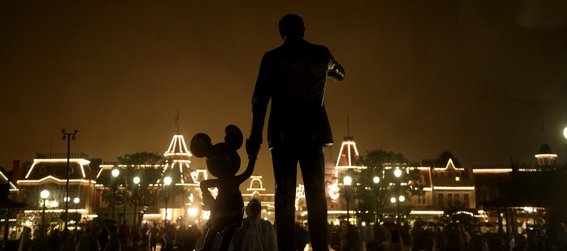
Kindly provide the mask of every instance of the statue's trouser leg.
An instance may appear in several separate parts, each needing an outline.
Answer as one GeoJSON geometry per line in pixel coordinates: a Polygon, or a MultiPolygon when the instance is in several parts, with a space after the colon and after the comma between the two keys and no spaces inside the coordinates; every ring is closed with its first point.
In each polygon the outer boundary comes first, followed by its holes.
{"type": "Polygon", "coordinates": [[[297,159],[294,152],[284,148],[272,148],[272,157],[275,181],[276,185],[275,194],[275,222],[278,246],[278,250],[294,250],[294,235],[295,211],[295,202],[297,167],[298,160],[297,159]]]}
{"type": "Polygon", "coordinates": [[[313,251],[328,251],[327,214],[324,174],[324,155],[321,146],[315,146],[310,149],[300,152],[299,161],[300,166],[305,189],[305,193],[308,211],[308,227],[313,251]]]}
{"type": "Polygon", "coordinates": [[[298,161],[300,164],[305,188],[308,211],[308,219],[309,229],[312,245],[314,251],[323,251],[328,250],[327,235],[327,213],[324,180],[324,156],[321,146],[304,147],[286,148],[276,148],[272,149],[272,155],[276,185],[275,212],[276,210],[276,226],[278,242],[278,250],[294,250],[295,242],[294,238],[295,206],[295,196],[297,169],[298,161]]]}

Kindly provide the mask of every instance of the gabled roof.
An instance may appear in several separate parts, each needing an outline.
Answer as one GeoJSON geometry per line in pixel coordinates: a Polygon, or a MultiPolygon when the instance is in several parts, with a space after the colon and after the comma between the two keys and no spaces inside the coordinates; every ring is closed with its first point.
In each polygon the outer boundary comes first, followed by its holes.
{"type": "MultiPolygon", "coordinates": [[[[57,179],[66,179],[67,165],[67,159],[35,159],[24,179],[27,180],[39,180],[44,178],[48,176],[51,176],[57,179]]],[[[70,158],[69,161],[69,166],[70,170],[69,179],[83,179],[90,180],[94,179],[93,174],[90,167],[90,161],[80,158],[70,158]]]]}
{"type": "Polygon", "coordinates": [[[9,184],[9,191],[12,192],[16,191],[18,190],[16,186],[11,182],[7,176],[7,172],[1,166],[0,168],[0,183],[9,184]]]}
{"type": "Polygon", "coordinates": [[[432,170],[431,177],[431,181],[433,185],[434,189],[438,189],[461,190],[461,189],[468,190],[472,187],[474,190],[474,181],[473,177],[472,172],[468,169],[463,168],[458,160],[454,156],[451,152],[447,151],[443,151],[437,159],[423,162],[430,164],[432,170]]]}
{"type": "Polygon", "coordinates": [[[451,152],[447,151],[443,151],[433,164],[434,169],[435,168],[439,168],[443,167],[445,168],[462,169],[462,167],[460,163],[454,156],[451,152]]]}

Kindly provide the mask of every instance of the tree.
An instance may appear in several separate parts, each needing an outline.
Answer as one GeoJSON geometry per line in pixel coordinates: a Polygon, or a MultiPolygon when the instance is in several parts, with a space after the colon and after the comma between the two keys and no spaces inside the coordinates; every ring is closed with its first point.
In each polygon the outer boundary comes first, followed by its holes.
{"type": "MultiPolygon", "coordinates": [[[[122,155],[117,157],[118,162],[115,168],[120,168],[120,176],[115,180],[110,182],[109,187],[122,185],[125,188],[130,188],[128,189],[118,189],[116,192],[116,200],[115,202],[117,206],[123,206],[122,201],[133,206],[135,202],[140,206],[148,206],[155,205],[158,200],[159,194],[157,187],[146,187],[150,184],[155,184],[161,177],[161,165],[164,161],[164,157],[156,153],[146,152],[137,152],[135,153],[122,155]],[[135,189],[132,179],[136,176],[140,176],[140,185],[144,189],[135,189]]],[[[104,191],[101,198],[108,203],[112,203],[114,199],[113,190],[112,189],[104,191]]]]}
{"type": "Polygon", "coordinates": [[[154,165],[163,163],[164,159],[162,155],[158,155],[157,153],[145,152],[137,152],[135,153],[122,155],[117,157],[118,163],[124,165],[154,165]]]}
{"type": "MultiPolygon", "coordinates": [[[[379,211],[389,203],[392,196],[403,195],[406,197],[422,193],[422,187],[418,186],[421,175],[418,170],[412,170],[398,178],[394,176],[393,170],[385,170],[386,166],[403,166],[407,165],[408,160],[400,153],[382,150],[373,150],[368,152],[362,156],[355,162],[359,166],[367,167],[357,172],[348,173],[354,177],[354,197],[358,203],[358,208],[360,211],[379,211]],[[379,183],[374,183],[374,177],[379,177],[379,183]],[[405,183],[409,186],[401,186],[401,183],[405,183]]],[[[382,218],[382,212],[377,212],[376,217],[382,218]]],[[[365,217],[369,220],[371,216],[360,216],[365,217]]]]}

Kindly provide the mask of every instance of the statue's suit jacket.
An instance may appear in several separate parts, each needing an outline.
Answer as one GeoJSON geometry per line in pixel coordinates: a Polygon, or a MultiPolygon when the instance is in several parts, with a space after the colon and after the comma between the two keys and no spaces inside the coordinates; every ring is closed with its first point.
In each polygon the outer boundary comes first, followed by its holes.
{"type": "Polygon", "coordinates": [[[251,138],[262,142],[262,131],[269,100],[272,99],[268,129],[268,142],[270,147],[311,145],[316,144],[324,145],[333,143],[331,130],[324,104],[325,81],[328,75],[340,80],[344,77],[344,70],[334,59],[329,50],[324,46],[312,44],[302,39],[287,41],[281,46],[266,53],[262,60],[252,100],[253,116],[251,138]]]}

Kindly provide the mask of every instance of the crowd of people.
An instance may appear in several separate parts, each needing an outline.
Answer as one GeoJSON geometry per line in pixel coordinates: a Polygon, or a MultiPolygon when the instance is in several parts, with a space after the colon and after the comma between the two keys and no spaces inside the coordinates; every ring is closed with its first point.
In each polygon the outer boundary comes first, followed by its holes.
{"type": "MultiPolygon", "coordinates": [[[[330,250],[343,251],[387,251],[454,250],[458,251],[515,250],[551,250],[546,248],[544,239],[539,232],[532,230],[527,231],[524,235],[518,235],[511,238],[504,235],[482,233],[466,227],[462,224],[454,223],[432,227],[421,222],[415,222],[412,227],[406,224],[398,224],[388,223],[356,226],[345,221],[338,225],[329,224],[329,244],[330,250]]],[[[108,251],[115,250],[151,251],[186,250],[198,249],[202,235],[201,227],[178,224],[145,223],[140,226],[129,226],[124,223],[117,225],[92,221],[86,224],[81,230],[63,231],[52,229],[45,238],[32,238],[30,228],[24,227],[17,246],[17,251],[46,250],[108,251]]],[[[261,206],[259,201],[251,201],[246,209],[247,216],[243,221],[242,227],[234,233],[229,250],[234,251],[277,251],[276,233],[273,224],[261,218],[261,206]]],[[[310,250],[309,234],[305,226],[296,222],[294,230],[295,236],[295,246],[294,251],[301,251],[310,250]]]]}
{"type": "MultiPolygon", "coordinates": [[[[146,223],[136,226],[127,225],[126,221],[118,226],[112,222],[102,222],[92,221],[87,223],[80,229],[59,231],[58,228],[51,229],[44,238],[38,235],[33,239],[31,228],[23,227],[18,243],[11,249],[21,251],[33,251],[37,250],[56,251],[66,251],[70,250],[83,251],[154,251],[191,250],[199,248],[204,226],[188,225],[180,223],[146,223]]],[[[245,217],[242,222],[242,227],[236,230],[231,241],[229,250],[234,251],[246,250],[251,251],[276,251],[277,247],[275,230],[271,223],[261,218],[261,202],[253,198],[248,204],[245,217]]]]}
{"type": "MultiPolygon", "coordinates": [[[[391,223],[361,224],[355,225],[343,220],[339,225],[329,224],[328,229],[329,250],[338,251],[453,251],[522,250],[560,250],[546,242],[545,229],[527,229],[525,233],[513,236],[493,233],[482,233],[478,225],[452,221],[447,223],[415,221],[410,225],[405,223],[399,224],[391,223]]],[[[119,225],[112,222],[92,221],[84,224],[80,230],[65,230],[51,229],[45,237],[37,236],[33,239],[31,229],[24,226],[17,245],[7,250],[30,251],[40,250],[55,251],[61,250],[92,251],[128,251],[148,251],[197,250],[201,247],[205,225],[200,226],[166,222],[146,223],[136,226],[130,226],[123,222],[119,225]]],[[[256,199],[252,199],[245,209],[246,215],[240,228],[235,231],[230,240],[229,251],[277,251],[278,247],[276,231],[272,223],[262,218],[262,204],[256,199]]],[[[293,244],[293,251],[311,251],[310,236],[306,226],[296,222],[293,231],[294,235],[293,240],[286,240],[293,244]]]]}
{"type": "Polygon", "coordinates": [[[39,237],[32,239],[30,228],[25,227],[21,233],[17,249],[18,251],[43,250],[49,251],[68,250],[88,251],[141,250],[150,250],[154,251],[161,250],[192,250],[201,236],[201,230],[195,226],[187,226],[183,224],[160,224],[156,223],[152,224],[146,223],[140,226],[129,226],[124,223],[119,225],[105,223],[92,221],[85,224],[82,229],[58,231],[60,229],[53,229],[43,238],[39,237]]]}
{"type": "Polygon", "coordinates": [[[522,233],[514,234],[491,232],[482,232],[478,225],[460,223],[456,222],[427,224],[422,221],[414,221],[411,227],[407,224],[380,223],[369,226],[355,226],[345,221],[339,226],[330,226],[330,245],[333,250],[348,251],[420,251],[424,250],[431,251],[486,251],[490,250],[505,251],[530,251],[565,250],[567,238],[556,238],[552,240],[548,234],[545,227],[539,228],[527,228],[522,233]]]}

